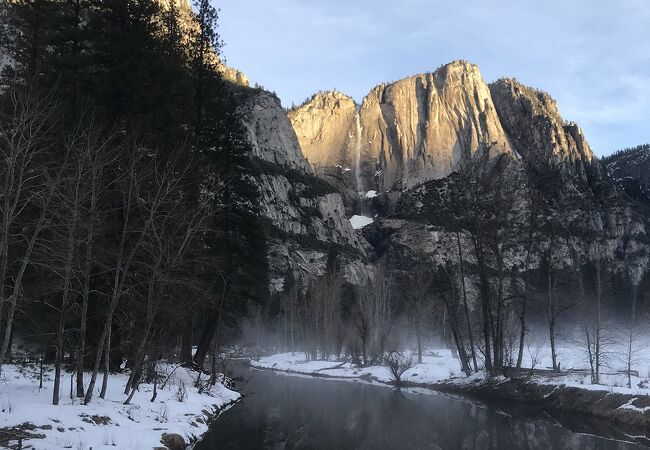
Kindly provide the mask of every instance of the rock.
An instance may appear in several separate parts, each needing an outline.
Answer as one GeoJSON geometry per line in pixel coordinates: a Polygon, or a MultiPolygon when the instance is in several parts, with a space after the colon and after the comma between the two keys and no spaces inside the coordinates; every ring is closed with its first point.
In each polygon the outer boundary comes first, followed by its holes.
{"type": "Polygon", "coordinates": [[[307,103],[289,112],[288,116],[295,131],[304,155],[311,164],[317,167],[331,167],[339,165],[343,167],[352,167],[356,137],[355,128],[355,117],[357,113],[357,105],[351,97],[338,92],[326,92],[314,95],[307,103]]]}
{"type": "Polygon", "coordinates": [[[594,155],[579,127],[574,123],[564,121],[560,115],[555,101],[547,93],[525,86],[513,79],[502,79],[490,85],[490,91],[500,120],[510,139],[513,146],[521,157],[531,160],[537,158],[547,159],[552,158],[562,161],[591,163],[594,159],[594,155]]]}
{"type": "Polygon", "coordinates": [[[615,181],[621,190],[623,192],[632,199],[650,208],[650,143],[633,148],[624,150],[603,159],[608,175],[615,181]]]}
{"type": "Polygon", "coordinates": [[[238,97],[239,103],[238,111],[241,115],[254,155],[266,161],[296,169],[308,173],[312,173],[312,169],[303,154],[295,132],[281,103],[277,96],[267,91],[255,89],[246,89],[241,91],[238,97]]]}
{"type": "Polygon", "coordinates": [[[81,414],[80,416],[84,422],[96,425],[107,425],[112,423],[110,417],[104,416],[95,415],[89,416],[86,414],[81,414]]]}
{"type": "Polygon", "coordinates": [[[348,220],[343,197],[333,186],[316,177],[315,172],[304,156],[296,134],[276,95],[262,90],[234,86],[234,91],[243,123],[246,128],[254,157],[258,159],[260,173],[255,180],[260,193],[258,204],[262,216],[267,219],[270,226],[267,256],[270,283],[269,292],[282,292],[287,286],[286,277],[294,277],[305,288],[313,278],[322,275],[326,266],[329,250],[333,245],[345,250],[344,265],[365,259],[370,247],[360,235],[353,230],[348,220]]]}
{"type": "Polygon", "coordinates": [[[377,161],[381,173],[377,181],[378,190],[383,191],[413,186],[427,180],[445,177],[465,161],[478,154],[490,159],[502,154],[512,152],[509,141],[499,121],[487,84],[483,80],[476,65],[458,61],[444,66],[434,72],[410,77],[390,84],[377,86],[364,99],[360,114],[362,130],[362,153],[364,161],[377,161]]]}
{"type": "Polygon", "coordinates": [[[499,121],[488,87],[476,66],[462,61],[457,61],[444,66],[432,73],[417,75],[393,83],[377,86],[365,97],[358,113],[359,125],[358,130],[356,123],[356,105],[352,99],[340,93],[327,93],[315,95],[309,102],[289,114],[305,154],[312,164],[329,166],[338,165],[357,170],[355,145],[359,144],[359,169],[363,178],[363,190],[374,189],[384,191],[413,186],[423,181],[447,176],[463,162],[477,154],[483,155],[489,159],[505,153],[512,154],[510,143],[499,121]]]}
{"type": "Polygon", "coordinates": [[[174,433],[163,433],[160,441],[167,449],[172,450],[185,450],[187,445],[184,439],[181,435],[174,433]]]}

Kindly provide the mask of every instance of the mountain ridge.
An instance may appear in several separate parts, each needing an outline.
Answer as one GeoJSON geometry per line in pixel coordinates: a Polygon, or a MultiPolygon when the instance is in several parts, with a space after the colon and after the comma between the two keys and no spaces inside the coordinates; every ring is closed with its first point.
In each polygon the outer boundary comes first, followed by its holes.
{"type": "Polygon", "coordinates": [[[453,61],[431,72],[409,76],[393,82],[380,84],[371,89],[360,104],[345,94],[333,90],[316,94],[302,105],[288,112],[306,158],[314,167],[329,168],[339,166],[357,171],[354,152],[360,152],[360,169],[365,190],[387,191],[415,185],[426,180],[444,178],[477,154],[491,160],[500,155],[508,155],[513,158],[525,157],[531,140],[544,155],[530,155],[537,157],[555,156],[572,163],[581,162],[590,163],[594,156],[580,128],[572,122],[566,122],[560,115],[556,103],[549,94],[526,86],[511,78],[504,78],[489,84],[483,79],[477,65],[462,61],[453,61]],[[516,129],[524,129],[536,121],[546,121],[548,130],[537,136],[526,136],[523,143],[516,129]],[[355,130],[355,108],[361,130],[355,130]],[[519,124],[517,120],[525,120],[528,124],[519,124]]]}

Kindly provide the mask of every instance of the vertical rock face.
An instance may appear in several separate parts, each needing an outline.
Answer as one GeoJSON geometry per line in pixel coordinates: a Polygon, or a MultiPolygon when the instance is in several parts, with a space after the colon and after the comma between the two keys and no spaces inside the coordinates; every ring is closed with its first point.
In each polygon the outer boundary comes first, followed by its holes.
{"type": "Polygon", "coordinates": [[[377,161],[380,172],[378,187],[382,190],[413,186],[426,180],[446,177],[462,162],[478,154],[490,158],[513,152],[508,139],[500,123],[487,85],[483,80],[476,66],[465,62],[453,62],[431,73],[407,78],[394,83],[376,87],[366,97],[361,108],[362,148],[364,160],[377,161]]]}
{"type": "Polygon", "coordinates": [[[318,167],[340,167],[360,172],[364,190],[374,189],[385,191],[409,188],[425,181],[446,177],[463,163],[478,155],[488,160],[503,155],[532,160],[548,161],[552,159],[561,164],[578,165],[582,171],[594,161],[594,156],[579,127],[562,119],[555,102],[548,94],[525,86],[512,79],[502,79],[488,86],[475,65],[460,60],[443,66],[434,72],[415,76],[373,88],[365,98],[358,112],[354,100],[340,93],[316,94],[310,101],[290,113],[291,122],[298,135],[302,149],[310,163],[318,167]],[[357,151],[361,158],[355,158],[357,151]]]}
{"type": "Polygon", "coordinates": [[[303,155],[297,136],[279,99],[273,94],[263,90],[232,85],[242,122],[247,131],[254,157],[259,159],[260,173],[255,177],[259,193],[258,208],[269,230],[267,258],[271,283],[269,287],[271,292],[281,292],[287,287],[288,277],[306,286],[313,278],[322,274],[325,269],[331,248],[336,248],[342,258],[345,273],[352,278],[369,250],[368,245],[353,229],[346,215],[342,195],[329,185],[315,176],[314,171],[303,155]]]}
{"type": "Polygon", "coordinates": [[[274,94],[263,90],[255,89],[240,89],[238,97],[239,103],[238,110],[241,116],[251,144],[254,156],[258,157],[266,161],[310,173],[312,170],[302,152],[294,130],[280,101],[274,94]]]}
{"type": "Polygon", "coordinates": [[[580,129],[575,123],[565,122],[560,115],[555,101],[546,93],[523,85],[512,79],[502,79],[490,85],[491,94],[501,122],[513,145],[522,157],[526,158],[541,157],[545,159],[552,158],[562,161],[589,163],[594,159],[594,155],[580,129]]]}
{"type": "Polygon", "coordinates": [[[339,93],[327,93],[314,96],[309,102],[290,113],[290,118],[299,138],[303,151],[310,163],[319,166],[340,166],[350,168],[360,173],[363,180],[363,190],[376,189],[383,191],[410,187],[427,180],[446,177],[463,162],[478,154],[489,159],[504,154],[513,154],[507,135],[501,125],[487,85],[483,80],[477,66],[464,62],[453,62],[431,73],[410,77],[396,82],[375,87],[365,98],[356,117],[356,105],[352,99],[339,93]]]}
{"type": "Polygon", "coordinates": [[[356,135],[354,131],[355,116],[357,112],[357,105],[352,98],[337,92],[326,92],[317,94],[308,102],[300,107],[289,112],[290,119],[306,158],[313,166],[322,167],[341,165],[343,167],[349,166],[354,159],[352,154],[356,135]]]}

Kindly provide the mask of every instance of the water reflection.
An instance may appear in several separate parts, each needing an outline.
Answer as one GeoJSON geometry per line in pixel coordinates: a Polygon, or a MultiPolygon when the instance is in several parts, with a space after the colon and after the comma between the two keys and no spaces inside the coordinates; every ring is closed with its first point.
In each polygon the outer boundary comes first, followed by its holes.
{"type": "Polygon", "coordinates": [[[196,446],[196,450],[231,449],[494,449],[620,449],[644,448],[634,444],[603,439],[573,432],[544,420],[522,418],[521,414],[504,412],[463,400],[437,394],[394,391],[385,387],[359,383],[291,376],[240,368],[249,379],[244,389],[245,399],[223,414],[202,442],[196,446]]]}

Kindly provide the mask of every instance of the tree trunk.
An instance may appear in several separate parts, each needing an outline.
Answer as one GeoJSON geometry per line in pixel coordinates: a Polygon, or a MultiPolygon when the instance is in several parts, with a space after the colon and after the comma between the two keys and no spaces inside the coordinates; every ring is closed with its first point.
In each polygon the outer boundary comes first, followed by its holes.
{"type": "Polygon", "coordinates": [[[193,328],[192,324],[193,320],[192,316],[187,313],[183,321],[182,330],[180,352],[180,363],[186,366],[190,366],[193,364],[192,349],[192,334],[193,328]]]}
{"type": "Polygon", "coordinates": [[[417,342],[418,364],[422,364],[422,353],[421,334],[420,327],[419,322],[418,322],[416,334],[417,334],[417,342]]]}
{"type": "Polygon", "coordinates": [[[555,336],[555,320],[551,320],[549,323],[549,335],[551,350],[552,363],[552,367],[553,371],[559,371],[557,360],[557,356],[555,336]]]}
{"type": "Polygon", "coordinates": [[[454,312],[454,309],[446,295],[442,294],[441,295],[445,304],[453,339],[456,346],[461,364],[461,369],[468,377],[472,372],[469,363],[469,359],[463,342],[459,332],[458,325],[454,312]]]}
{"type": "Polygon", "coordinates": [[[474,371],[478,372],[478,367],[476,355],[476,351],[473,334],[468,305],[464,269],[464,259],[461,246],[459,233],[456,233],[457,247],[458,245],[459,261],[460,275],[463,300],[463,305],[465,316],[471,355],[474,371]]]}
{"type": "MultiPolygon", "coordinates": [[[[551,348],[552,368],[554,371],[558,371],[556,347],[556,315],[553,282],[550,265],[547,271],[547,315],[549,334],[549,339],[551,348]]],[[[549,260],[549,264],[551,264],[550,259],[549,260]]]]}
{"type": "Polygon", "coordinates": [[[105,343],[109,334],[112,320],[112,314],[108,314],[106,322],[102,334],[98,340],[93,369],[88,387],[84,399],[84,404],[88,404],[91,400],[102,360],[103,355],[104,353],[105,343]]]}
{"type": "Polygon", "coordinates": [[[0,349],[0,372],[11,341],[13,321],[17,304],[18,298],[22,289],[22,279],[29,263],[38,237],[44,226],[46,210],[52,193],[50,191],[50,195],[46,204],[44,205],[37,224],[30,238],[27,248],[23,257],[21,265],[14,281],[13,292],[9,299],[9,309],[6,320],[3,340],[0,349]]]}
{"type": "MultiPolygon", "coordinates": [[[[491,347],[492,343],[491,342],[490,308],[489,301],[489,289],[487,277],[485,273],[480,273],[480,285],[482,313],[483,332],[484,336],[485,354],[485,369],[491,376],[494,375],[494,370],[492,362],[491,347]]],[[[478,269],[483,272],[484,269],[478,269]]]]}
{"type": "Polygon", "coordinates": [[[217,329],[218,318],[219,314],[218,312],[214,312],[212,317],[208,321],[205,326],[198,345],[193,359],[193,363],[199,370],[203,370],[203,365],[213,339],[217,329]]]}
{"type": "Polygon", "coordinates": [[[106,346],[104,354],[104,371],[101,390],[100,393],[100,398],[105,399],[106,394],[107,390],[108,380],[110,373],[110,358],[111,336],[111,328],[109,328],[108,333],[106,340],[106,346]]]}
{"type": "Polygon", "coordinates": [[[77,380],[76,393],[77,397],[84,397],[84,363],[86,340],[87,314],[90,288],[90,279],[92,251],[92,238],[89,233],[86,251],[86,257],[83,277],[82,300],[80,315],[80,321],[79,340],[77,348],[76,363],[77,380]]]}
{"type": "Polygon", "coordinates": [[[61,369],[63,357],[64,345],[64,330],[65,320],[64,311],[62,310],[60,314],[56,336],[56,347],[55,368],[55,372],[52,405],[59,405],[60,393],[61,369]]]}

